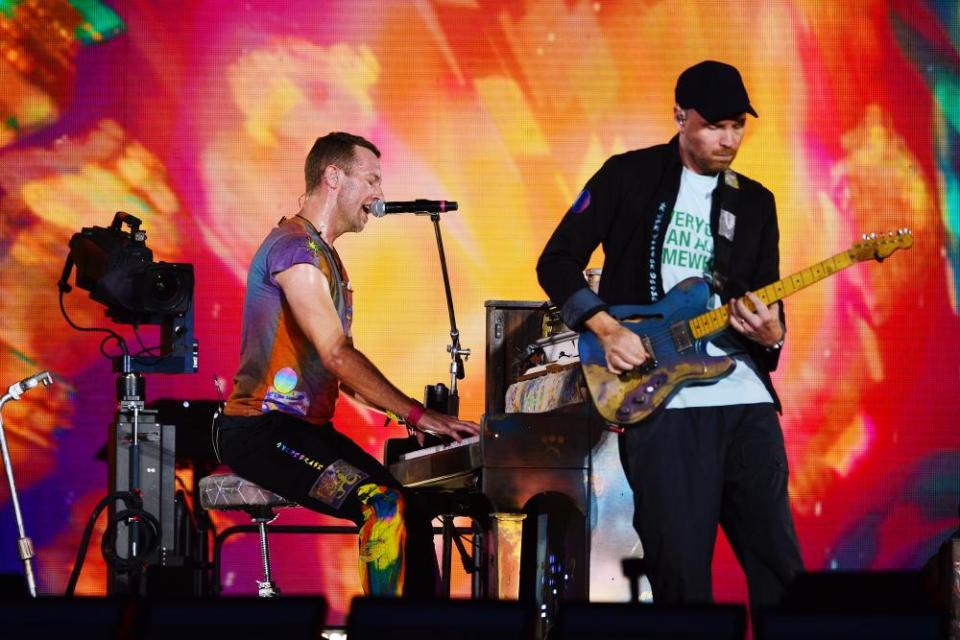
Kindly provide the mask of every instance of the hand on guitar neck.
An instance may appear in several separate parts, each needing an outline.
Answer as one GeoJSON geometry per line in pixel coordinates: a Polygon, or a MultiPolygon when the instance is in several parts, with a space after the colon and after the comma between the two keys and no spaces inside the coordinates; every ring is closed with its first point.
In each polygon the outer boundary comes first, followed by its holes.
{"type": "Polygon", "coordinates": [[[780,320],[779,301],[775,301],[769,306],[765,305],[755,293],[749,291],[744,297],[731,299],[728,303],[728,308],[730,319],[730,325],[733,329],[747,338],[769,348],[780,344],[784,336],[784,330],[780,320]]]}

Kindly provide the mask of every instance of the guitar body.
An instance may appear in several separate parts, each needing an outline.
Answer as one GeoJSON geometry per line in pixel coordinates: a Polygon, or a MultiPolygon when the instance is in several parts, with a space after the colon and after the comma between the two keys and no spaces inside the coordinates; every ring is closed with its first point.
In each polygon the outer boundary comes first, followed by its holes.
{"type": "Polygon", "coordinates": [[[709,356],[706,352],[706,340],[697,340],[690,334],[688,321],[706,311],[711,292],[707,282],[699,278],[689,278],[676,285],[662,300],[652,305],[621,305],[611,307],[608,312],[640,337],[651,358],[647,363],[618,376],[607,369],[604,351],[597,337],[586,330],[579,337],[579,354],[585,381],[598,412],[610,423],[632,424],[644,419],[661,406],[682,387],[691,383],[716,380],[730,373],[736,365],[732,358],[725,356],[709,356]]]}
{"type": "MultiPolygon", "coordinates": [[[[707,282],[699,278],[690,278],[679,283],[657,304],[642,306],[614,306],[608,311],[630,330],[638,335],[651,359],[628,372],[616,376],[607,370],[605,356],[599,340],[588,330],[579,336],[579,353],[585,381],[598,412],[611,423],[631,424],[641,421],[662,406],[674,393],[687,384],[714,381],[731,372],[737,363],[728,356],[713,357],[705,354],[708,338],[726,328],[730,320],[726,308],[707,310],[711,291],[707,282]]],[[[909,228],[885,233],[866,235],[847,250],[759,289],[754,292],[763,304],[769,305],[828,277],[858,262],[869,260],[882,261],[897,250],[911,248],[914,241],[909,228]]]]}

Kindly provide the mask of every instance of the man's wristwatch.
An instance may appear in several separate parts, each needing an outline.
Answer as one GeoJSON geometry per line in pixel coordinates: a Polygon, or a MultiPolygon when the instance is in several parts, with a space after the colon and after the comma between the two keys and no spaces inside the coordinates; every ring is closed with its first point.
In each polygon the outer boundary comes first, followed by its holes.
{"type": "Polygon", "coordinates": [[[785,335],[778,342],[773,345],[765,347],[768,352],[778,351],[783,347],[785,340],[785,335]]]}

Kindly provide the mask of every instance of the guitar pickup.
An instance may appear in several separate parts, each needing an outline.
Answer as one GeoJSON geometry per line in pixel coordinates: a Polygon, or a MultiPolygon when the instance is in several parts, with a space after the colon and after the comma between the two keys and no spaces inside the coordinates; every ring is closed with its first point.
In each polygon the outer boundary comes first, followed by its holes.
{"type": "Polygon", "coordinates": [[[641,341],[645,350],[648,355],[648,359],[636,368],[640,371],[645,374],[655,369],[658,365],[656,357],[654,352],[652,343],[648,336],[641,336],[641,341]]]}
{"type": "Polygon", "coordinates": [[[682,352],[693,347],[693,342],[686,322],[682,321],[674,324],[670,327],[670,331],[674,344],[674,346],[678,352],[682,352]]]}

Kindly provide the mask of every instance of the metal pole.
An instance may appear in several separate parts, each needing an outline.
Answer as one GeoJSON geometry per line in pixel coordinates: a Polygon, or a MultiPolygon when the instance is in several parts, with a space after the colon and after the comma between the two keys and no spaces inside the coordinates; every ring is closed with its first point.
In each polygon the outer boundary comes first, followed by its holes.
{"type": "Polygon", "coordinates": [[[459,406],[459,397],[457,387],[457,380],[465,378],[464,361],[471,354],[471,350],[462,348],[460,344],[459,333],[456,322],[449,276],[439,223],[440,217],[438,213],[433,213],[429,216],[434,226],[449,318],[451,343],[447,348],[451,356],[451,365],[450,369],[451,379],[448,407],[448,415],[458,416],[459,406]]]}
{"type": "MultiPolygon", "coordinates": [[[[139,427],[140,411],[144,408],[145,392],[145,382],[139,374],[132,371],[131,360],[125,348],[124,351],[123,364],[124,370],[121,374],[118,386],[118,414],[128,413],[131,418],[131,437],[128,464],[129,492],[139,494],[141,487],[140,467],[141,453],[139,427]]],[[[140,554],[141,531],[138,519],[134,518],[127,521],[128,533],[128,558],[132,560],[138,558],[140,554]]]]}
{"type": "MultiPolygon", "coordinates": [[[[0,449],[2,449],[2,458],[10,490],[11,499],[14,511],[18,533],[17,543],[19,556],[23,562],[28,589],[31,597],[37,597],[35,578],[32,565],[32,558],[35,556],[30,538],[26,536],[22,514],[19,502],[9,453],[1,415],[0,417],[0,449]]],[[[9,394],[0,399],[0,411],[11,397],[9,394]]]]}
{"type": "Polygon", "coordinates": [[[449,598],[451,591],[452,547],[453,538],[456,534],[453,524],[453,515],[441,515],[440,518],[442,525],[441,569],[442,593],[444,597],[449,598]]]}
{"type": "Polygon", "coordinates": [[[44,371],[16,383],[10,387],[7,394],[0,398],[0,451],[10,491],[11,501],[13,506],[18,533],[18,554],[24,564],[24,571],[28,589],[30,596],[35,598],[37,594],[36,581],[32,563],[32,559],[35,555],[31,539],[26,535],[22,512],[20,507],[10,455],[3,425],[2,414],[3,407],[11,400],[18,400],[23,393],[39,384],[48,385],[52,383],[52,378],[48,372],[44,371]]]}

